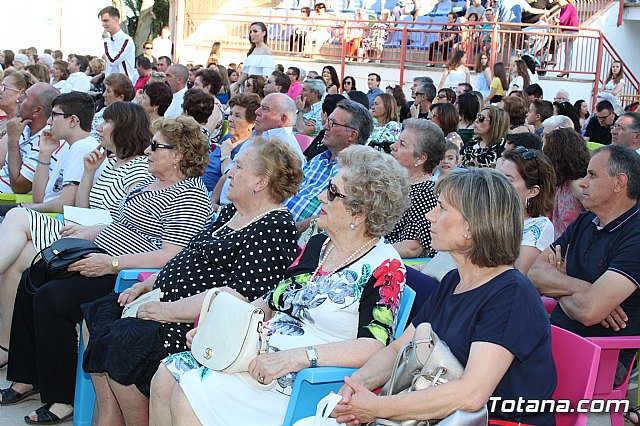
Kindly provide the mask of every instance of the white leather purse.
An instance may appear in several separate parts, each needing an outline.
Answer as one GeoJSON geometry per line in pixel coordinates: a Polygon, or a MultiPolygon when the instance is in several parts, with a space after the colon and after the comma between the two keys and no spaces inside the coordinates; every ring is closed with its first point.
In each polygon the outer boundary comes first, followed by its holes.
{"type": "Polygon", "coordinates": [[[191,351],[196,360],[201,364],[211,369],[228,373],[243,373],[253,386],[263,390],[271,389],[275,385],[275,381],[268,384],[261,384],[247,373],[251,361],[266,349],[266,337],[263,331],[264,311],[260,308],[243,301],[228,293],[222,292],[218,289],[213,289],[208,291],[203,303],[200,314],[198,330],[193,340],[191,351]]]}

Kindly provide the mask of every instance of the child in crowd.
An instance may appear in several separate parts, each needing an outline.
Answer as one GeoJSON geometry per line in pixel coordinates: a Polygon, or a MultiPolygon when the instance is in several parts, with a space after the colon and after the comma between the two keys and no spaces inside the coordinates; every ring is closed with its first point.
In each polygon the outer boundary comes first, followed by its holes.
{"type": "Polygon", "coordinates": [[[459,166],[460,160],[460,151],[457,145],[451,142],[446,142],[446,149],[444,157],[436,168],[436,170],[431,180],[437,181],[439,177],[453,170],[462,170],[459,166]]]}

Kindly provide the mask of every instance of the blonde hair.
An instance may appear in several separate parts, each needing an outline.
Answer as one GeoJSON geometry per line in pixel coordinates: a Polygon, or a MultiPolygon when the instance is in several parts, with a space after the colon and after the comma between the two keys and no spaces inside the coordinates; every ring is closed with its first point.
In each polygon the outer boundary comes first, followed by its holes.
{"type": "Polygon", "coordinates": [[[179,116],[175,118],[162,118],[155,121],[152,125],[152,130],[157,133],[159,130],[169,145],[175,145],[175,149],[182,155],[178,166],[183,175],[189,178],[202,176],[209,161],[209,144],[207,139],[202,132],[200,125],[192,117],[186,116],[179,116]]]}

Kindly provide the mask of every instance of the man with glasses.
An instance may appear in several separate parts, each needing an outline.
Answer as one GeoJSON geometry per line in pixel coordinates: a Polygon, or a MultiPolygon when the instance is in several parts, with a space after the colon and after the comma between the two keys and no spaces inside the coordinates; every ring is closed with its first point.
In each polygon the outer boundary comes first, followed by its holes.
{"type": "Polygon", "coordinates": [[[611,134],[611,128],[618,118],[614,111],[614,108],[611,102],[604,100],[596,104],[596,114],[590,118],[585,131],[584,138],[587,141],[591,141],[607,145],[611,144],[612,139],[611,134]]]}
{"type": "Polygon", "coordinates": [[[415,102],[410,108],[411,118],[416,118],[429,119],[429,111],[436,94],[436,88],[434,84],[430,83],[424,83],[419,85],[415,92],[415,97],[414,95],[415,102]]]}
{"type": "MultiPolygon", "coordinates": [[[[595,150],[587,168],[587,174],[579,183],[582,194],[582,202],[588,211],[582,213],[552,245],[542,252],[530,270],[528,276],[541,294],[558,299],[558,303],[551,315],[551,323],[584,337],[601,336],[640,336],[640,263],[637,258],[640,250],[640,212],[638,205],[640,194],[640,155],[633,150],[622,146],[610,145],[595,150]]],[[[636,353],[635,349],[621,351],[614,386],[620,385],[636,353]]]]}
{"type": "MultiPolygon", "coordinates": [[[[26,207],[39,212],[54,212],[63,213],[63,205],[75,205],[75,199],[78,186],[84,173],[84,157],[98,147],[98,141],[90,135],[91,126],[94,114],[94,102],[90,95],[79,92],[72,92],[58,96],[53,100],[50,116],[48,122],[50,128],[43,132],[38,145],[38,153],[33,182],[33,190],[34,196],[33,203],[21,203],[26,207]]],[[[15,205],[0,205],[0,215],[5,215],[9,209],[15,205]]]]}
{"type": "MultiPolygon", "coordinates": [[[[433,84],[433,78],[426,76],[421,76],[413,78],[413,84],[410,89],[411,91],[411,97],[415,100],[416,96],[416,92],[418,88],[421,84],[428,83],[433,84]]],[[[414,101],[409,101],[400,107],[400,122],[402,123],[405,119],[410,117],[410,108],[414,103],[414,101]]],[[[435,85],[434,90],[435,92],[435,85]]]]}
{"type": "MultiPolygon", "coordinates": [[[[41,135],[51,114],[53,100],[60,95],[59,91],[48,83],[37,83],[27,89],[20,105],[18,116],[7,122],[7,155],[3,167],[0,171],[0,192],[24,194],[31,191],[35,173],[38,164],[39,148],[41,135]]],[[[52,155],[50,169],[54,166],[57,158],[52,155]]]]}
{"type": "Polygon", "coordinates": [[[277,70],[272,72],[267,81],[263,89],[265,94],[276,93],[282,93],[286,94],[289,90],[290,86],[290,80],[288,76],[283,72],[277,70]]]}
{"type": "Polygon", "coordinates": [[[329,182],[338,172],[336,158],[343,149],[355,144],[365,145],[373,129],[373,120],[367,108],[352,100],[343,100],[338,103],[335,110],[331,113],[326,122],[323,143],[328,149],[314,157],[303,167],[304,179],[298,193],[284,202],[294,217],[299,234],[309,227],[311,220],[320,214],[321,206],[318,196],[327,189],[329,182]]]}
{"type": "Polygon", "coordinates": [[[625,146],[634,150],[640,154],[640,112],[627,112],[622,114],[611,128],[611,134],[612,144],[615,145],[625,146]]]}
{"type": "Polygon", "coordinates": [[[289,67],[286,73],[289,78],[290,82],[290,86],[287,92],[287,96],[288,96],[294,101],[299,97],[303,89],[303,85],[300,81],[300,69],[296,67],[289,67]]]}
{"type": "Polygon", "coordinates": [[[105,77],[113,73],[121,73],[130,78],[134,85],[139,77],[135,67],[135,46],[132,38],[121,30],[119,22],[120,18],[120,11],[111,5],[102,9],[98,15],[104,29],[102,36],[103,40],[104,52],[106,59],[105,77]]]}

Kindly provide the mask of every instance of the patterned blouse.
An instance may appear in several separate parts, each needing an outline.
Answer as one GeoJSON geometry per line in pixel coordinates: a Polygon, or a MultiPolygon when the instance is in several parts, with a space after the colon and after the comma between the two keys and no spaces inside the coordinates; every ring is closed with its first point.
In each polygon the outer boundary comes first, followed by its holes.
{"type": "Polygon", "coordinates": [[[480,147],[480,140],[476,139],[471,141],[469,145],[464,146],[461,151],[462,157],[461,165],[464,167],[488,167],[495,168],[496,162],[504,150],[505,141],[504,138],[497,143],[488,147],[480,147]]]}
{"type": "Polygon", "coordinates": [[[390,153],[392,144],[398,141],[401,130],[401,125],[395,121],[390,121],[383,126],[374,126],[373,130],[366,144],[367,145],[372,147],[381,152],[390,153]]]}

